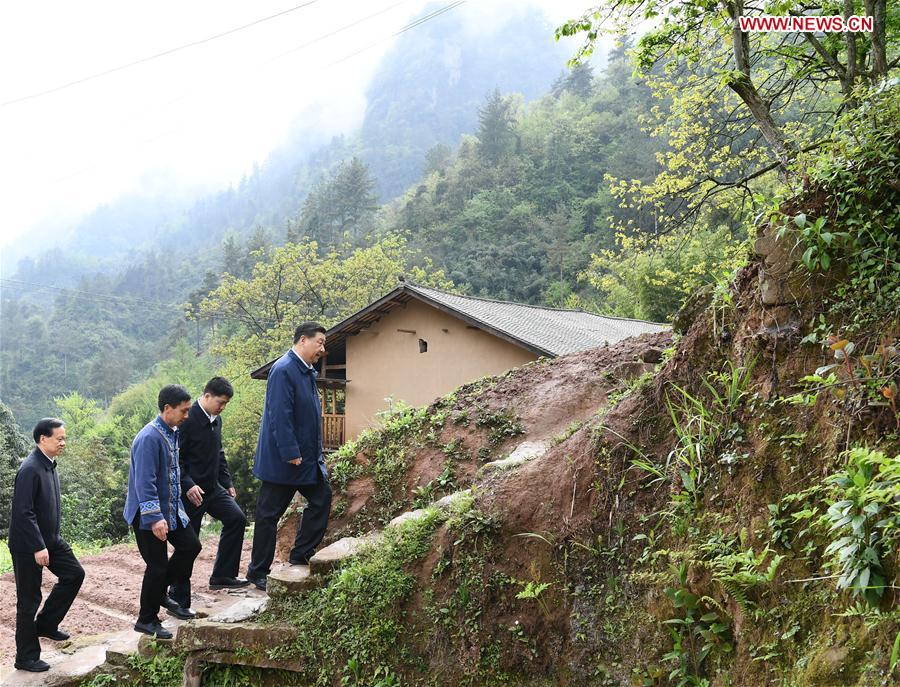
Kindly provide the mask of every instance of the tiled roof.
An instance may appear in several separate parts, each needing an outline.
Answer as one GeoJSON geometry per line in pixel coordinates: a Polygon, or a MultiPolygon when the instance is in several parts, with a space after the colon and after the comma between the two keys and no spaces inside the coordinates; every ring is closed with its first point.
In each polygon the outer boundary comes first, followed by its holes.
{"type": "Polygon", "coordinates": [[[668,325],[637,320],[598,315],[581,310],[563,310],[454,294],[406,282],[406,289],[479,322],[546,353],[556,356],[614,343],[629,337],[669,329],[668,325]]]}
{"type": "MultiPolygon", "coordinates": [[[[398,287],[327,331],[329,350],[343,348],[344,339],[371,325],[390,310],[414,299],[419,300],[450,313],[471,324],[540,355],[554,357],[615,343],[628,337],[670,329],[668,325],[638,320],[598,315],[580,310],[565,310],[459,295],[403,281],[398,287]]],[[[251,372],[251,378],[265,379],[274,360],[251,372]]]]}

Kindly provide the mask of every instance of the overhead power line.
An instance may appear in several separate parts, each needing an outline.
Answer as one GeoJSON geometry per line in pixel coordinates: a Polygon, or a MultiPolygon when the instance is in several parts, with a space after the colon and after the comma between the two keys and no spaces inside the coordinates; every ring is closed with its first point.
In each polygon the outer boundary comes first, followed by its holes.
{"type": "Polygon", "coordinates": [[[45,96],[54,93],[94,80],[191,48],[231,35],[263,23],[286,15],[317,3],[320,0],[308,0],[308,1],[277,13],[199,40],[188,43],[142,58],[71,81],[57,86],[0,103],[0,108],[45,96]]]}
{"type": "MultiPolygon", "coordinates": [[[[466,3],[467,0],[457,0],[411,22],[371,43],[342,57],[320,66],[322,70],[332,68],[356,56],[440,16],[466,3]]],[[[408,1],[402,0],[394,4],[367,16],[300,44],[257,65],[253,68],[258,68],[297,52],[385,13],[408,1]]],[[[130,144],[136,148],[152,143],[189,128],[191,124],[183,123],[157,134],[130,144]]],[[[50,183],[57,184],[96,168],[102,163],[92,159],[91,163],[70,173],[55,179],[50,183]]],[[[187,97],[195,95],[198,91],[171,100],[167,105],[172,104],[187,97]]],[[[159,108],[153,108],[142,112],[144,114],[159,108]]]]}

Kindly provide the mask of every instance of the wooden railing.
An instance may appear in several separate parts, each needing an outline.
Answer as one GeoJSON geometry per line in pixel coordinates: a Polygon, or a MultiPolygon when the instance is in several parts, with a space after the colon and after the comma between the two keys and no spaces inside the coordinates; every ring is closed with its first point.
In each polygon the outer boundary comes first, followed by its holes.
{"type": "Polygon", "coordinates": [[[345,429],[345,415],[325,415],[323,418],[323,445],[324,449],[333,450],[337,449],[344,443],[345,429]]]}

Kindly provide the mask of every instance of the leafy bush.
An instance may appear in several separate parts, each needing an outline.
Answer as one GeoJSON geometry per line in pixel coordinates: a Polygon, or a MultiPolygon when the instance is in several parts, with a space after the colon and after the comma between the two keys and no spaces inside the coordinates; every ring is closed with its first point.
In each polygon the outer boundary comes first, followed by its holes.
{"type": "Polygon", "coordinates": [[[832,534],[839,537],[827,546],[825,553],[831,557],[831,566],[839,573],[838,588],[850,590],[853,596],[860,596],[875,605],[884,593],[886,586],[885,557],[891,552],[900,532],[900,455],[888,459],[883,452],[857,447],[849,451],[847,467],[827,479],[832,501],[823,519],[832,534]]]}
{"type": "Polygon", "coordinates": [[[896,172],[900,163],[900,85],[894,80],[869,94],[862,106],[850,109],[837,122],[825,147],[800,159],[797,164],[807,175],[811,186],[830,198],[820,217],[813,219],[801,214],[793,218],[798,243],[803,247],[802,263],[812,271],[840,268],[845,274],[829,295],[831,320],[835,329],[852,334],[896,314],[900,298],[900,234],[900,191],[896,184],[896,172]]]}

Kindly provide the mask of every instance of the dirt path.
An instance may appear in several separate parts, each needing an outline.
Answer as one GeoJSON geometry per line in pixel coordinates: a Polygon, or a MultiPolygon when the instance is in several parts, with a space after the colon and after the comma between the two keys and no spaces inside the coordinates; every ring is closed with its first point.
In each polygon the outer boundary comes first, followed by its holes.
{"type": "MultiPolygon", "coordinates": [[[[138,613],[138,602],[144,566],[134,542],[115,546],[98,554],[80,559],[87,575],[82,588],[62,626],[73,638],[131,629],[138,613]]],[[[15,604],[16,594],[13,573],[0,576],[0,664],[12,664],[15,652],[15,604]]],[[[195,563],[193,575],[193,608],[198,611],[204,611],[217,599],[227,594],[225,590],[210,590],[206,585],[213,566],[217,544],[217,534],[203,538],[203,549],[195,563]]],[[[249,561],[251,542],[245,541],[240,570],[244,572],[249,561]]],[[[45,571],[43,590],[45,599],[55,579],[51,573],[45,571]]],[[[53,642],[42,639],[42,650],[49,651],[59,646],[53,642]]]]}

